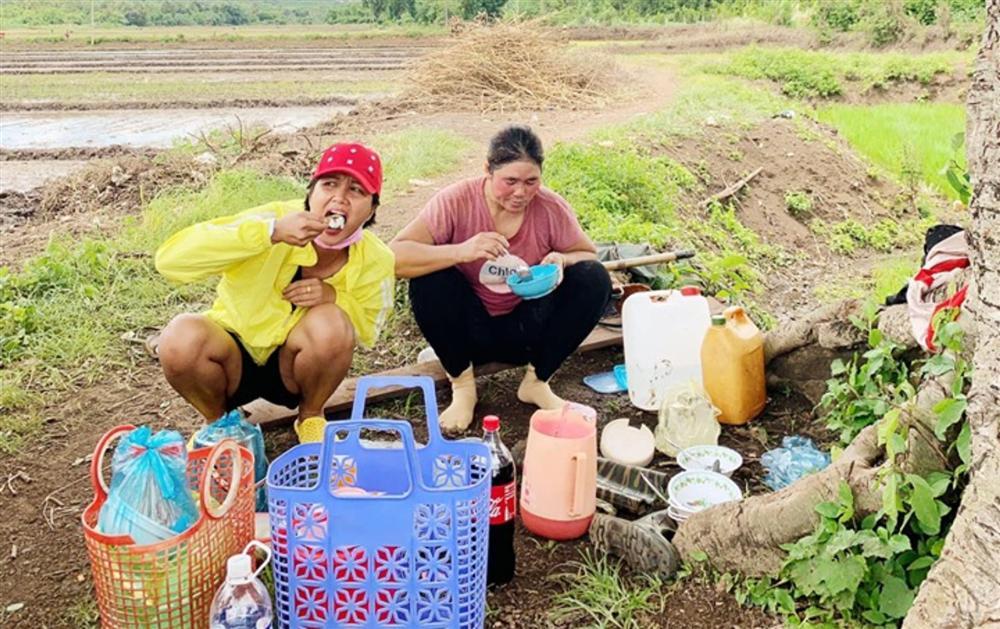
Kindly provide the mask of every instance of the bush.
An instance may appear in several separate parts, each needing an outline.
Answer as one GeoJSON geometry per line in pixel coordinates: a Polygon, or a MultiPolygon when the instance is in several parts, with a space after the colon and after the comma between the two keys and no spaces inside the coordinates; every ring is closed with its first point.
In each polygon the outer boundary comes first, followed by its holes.
{"type": "Polygon", "coordinates": [[[901,40],[906,31],[906,18],[900,4],[896,1],[888,1],[866,5],[866,10],[862,25],[863,29],[868,33],[870,43],[877,47],[883,47],[901,40]]]}
{"type": "Polygon", "coordinates": [[[858,0],[839,0],[831,2],[820,2],[813,16],[813,23],[820,29],[831,29],[835,31],[844,32],[850,31],[856,26],[860,19],[859,10],[860,4],[858,0]]]}

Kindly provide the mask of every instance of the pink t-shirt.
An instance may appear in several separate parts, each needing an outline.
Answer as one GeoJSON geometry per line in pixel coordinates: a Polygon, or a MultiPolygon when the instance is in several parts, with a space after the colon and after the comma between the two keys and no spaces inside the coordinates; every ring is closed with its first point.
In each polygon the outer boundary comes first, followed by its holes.
{"type": "MultiPolygon", "coordinates": [[[[515,308],[522,299],[512,294],[505,279],[520,266],[538,264],[544,256],[554,251],[566,252],[586,237],[569,205],[561,196],[543,186],[526,208],[523,222],[516,234],[509,240],[509,255],[491,261],[483,259],[458,265],[491,316],[507,314],[515,308]]],[[[420,217],[432,235],[435,244],[459,244],[480,233],[497,231],[486,202],[484,190],[485,175],[460,181],[439,191],[421,211],[420,217]]]]}

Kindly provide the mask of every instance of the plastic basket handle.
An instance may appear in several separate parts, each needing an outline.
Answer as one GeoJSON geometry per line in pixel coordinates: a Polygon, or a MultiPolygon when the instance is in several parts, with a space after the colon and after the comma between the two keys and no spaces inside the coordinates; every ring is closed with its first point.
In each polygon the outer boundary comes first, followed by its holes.
{"type": "Polygon", "coordinates": [[[355,438],[360,438],[360,430],[367,429],[396,432],[400,434],[406,462],[406,473],[410,483],[410,490],[401,496],[409,495],[417,485],[418,480],[416,472],[419,468],[417,462],[416,447],[411,425],[405,420],[367,419],[354,420],[346,420],[330,421],[326,426],[320,454],[320,488],[326,488],[332,497],[339,499],[359,498],[359,496],[337,495],[330,488],[331,460],[336,453],[337,433],[344,432],[355,432],[355,438]]]}
{"type": "Polygon", "coordinates": [[[236,501],[241,484],[243,468],[243,459],[238,444],[232,439],[228,438],[221,441],[213,447],[202,471],[199,485],[200,489],[200,497],[202,512],[214,520],[220,519],[226,515],[236,501]],[[223,502],[216,509],[209,502],[211,474],[219,458],[227,452],[231,453],[232,463],[232,477],[229,485],[229,489],[223,502]]]}
{"type": "Polygon", "coordinates": [[[395,386],[405,388],[418,388],[423,391],[427,420],[429,442],[441,441],[443,438],[441,434],[435,388],[433,380],[427,376],[364,376],[358,379],[351,414],[351,420],[363,420],[365,415],[367,394],[370,388],[383,388],[395,386]]]}
{"type": "Polygon", "coordinates": [[[98,442],[91,460],[90,471],[91,483],[96,496],[103,502],[107,499],[109,489],[102,475],[103,463],[105,454],[112,441],[121,436],[135,429],[135,426],[127,424],[113,428],[104,434],[98,442]]]}
{"type": "Polygon", "coordinates": [[[584,494],[585,478],[587,455],[581,452],[576,454],[572,457],[575,466],[574,473],[573,500],[569,516],[575,517],[583,515],[583,506],[585,498],[584,494]]]}

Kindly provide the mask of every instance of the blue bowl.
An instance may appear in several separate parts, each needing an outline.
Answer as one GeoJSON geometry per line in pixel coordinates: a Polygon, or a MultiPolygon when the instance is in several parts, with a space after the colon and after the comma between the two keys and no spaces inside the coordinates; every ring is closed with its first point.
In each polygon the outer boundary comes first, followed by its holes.
{"type": "Polygon", "coordinates": [[[518,275],[512,274],[507,277],[507,284],[514,294],[524,299],[534,299],[542,297],[553,291],[558,283],[559,275],[559,267],[555,264],[546,264],[529,267],[531,278],[522,280],[518,275]]]}

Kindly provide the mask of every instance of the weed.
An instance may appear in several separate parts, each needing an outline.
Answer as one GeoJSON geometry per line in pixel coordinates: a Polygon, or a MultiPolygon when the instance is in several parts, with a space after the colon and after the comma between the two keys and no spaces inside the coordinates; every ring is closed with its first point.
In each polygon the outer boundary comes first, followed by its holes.
{"type": "Polygon", "coordinates": [[[86,597],[80,599],[71,606],[63,615],[63,620],[67,625],[76,629],[98,629],[100,617],[96,600],[92,597],[86,597]]]}
{"type": "Polygon", "coordinates": [[[742,161],[744,157],[743,153],[737,149],[731,149],[727,154],[727,158],[732,161],[737,162],[742,161]]]}
{"type": "Polygon", "coordinates": [[[826,238],[828,244],[832,251],[849,256],[861,249],[868,248],[882,252],[888,252],[898,249],[903,249],[918,244],[926,230],[936,221],[932,218],[912,219],[900,222],[889,218],[883,218],[873,224],[865,225],[854,219],[847,219],[832,224],[828,224],[818,219],[813,220],[809,226],[813,232],[826,238]]]}
{"type": "Polygon", "coordinates": [[[630,580],[621,575],[619,564],[613,563],[605,556],[596,557],[588,550],[581,552],[581,561],[568,563],[570,571],[554,575],[550,578],[564,586],[564,590],[553,599],[550,617],[556,622],[570,622],[577,626],[600,628],[637,629],[647,625],[642,622],[646,615],[661,611],[663,602],[659,595],[662,584],[659,579],[648,575],[642,575],[630,580]]]}
{"type": "Polygon", "coordinates": [[[811,213],[813,206],[813,202],[809,192],[798,190],[796,191],[788,191],[784,197],[787,209],[790,214],[797,218],[802,218],[811,213]]]}

